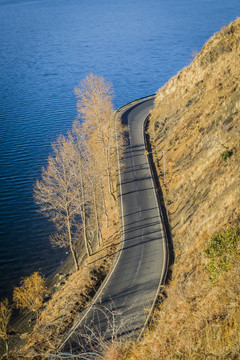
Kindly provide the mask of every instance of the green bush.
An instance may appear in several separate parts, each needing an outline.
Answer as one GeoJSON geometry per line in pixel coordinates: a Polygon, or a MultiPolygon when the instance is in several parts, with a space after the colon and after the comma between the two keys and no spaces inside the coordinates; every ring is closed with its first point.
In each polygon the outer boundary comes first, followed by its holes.
{"type": "Polygon", "coordinates": [[[240,248],[240,226],[235,228],[229,229],[227,231],[223,231],[218,233],[213,237],[209,241],[207,246],[204,251],[205,256],[209,259],[207,267],[210,274],[210,281],[216,281],[218,277],[223,271],[227,271],[231,265],[235,263],[239,262],[240,248]]]}
{"type": "Polygon", "coordinates": [[[232,156],[233,152],[232,150],[226,150],[225,152],[221,154],[221,157],[223,161],[226,161],[232,156]]]}

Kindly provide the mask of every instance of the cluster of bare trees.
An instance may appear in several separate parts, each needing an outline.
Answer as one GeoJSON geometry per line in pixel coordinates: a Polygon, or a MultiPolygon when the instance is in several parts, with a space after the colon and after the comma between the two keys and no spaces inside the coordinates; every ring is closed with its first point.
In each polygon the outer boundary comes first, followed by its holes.
{"type": "MultiPolygon", "coordinates": [[[[116,206],[117,190],[117,173],[124,142],[123,137],[124,130],[113,108],[112,102],[113,96],[112,85],[103,78],[90,74],[74,89],[77,99],[78,119],[74,121],[72,128],[65,136],[59,136],[52,146],[52,153],[49,157],[47,167],[43,168],[41,180],[37,181],[34,188],[34,195],[36,203],[40,206],[40,210],[48,219],[54,223],[56,231],[50,237],[52,246],[68,247],[72,255],[76,270],[80,269],[76,249],[78,241],[83,240],[86,255],[90,256],[95,245],[100,245],[103,239],[101,229],[103,223],[108,226],[110,208],[116,206]]],[[[15,307],[24,310],[29,310],[37,314],[42,307],[46,290],[44,280],[37,272],[22,280],[20,286],[15,288],[13,294],[13,300],[15,307]]],[[[13,307],[6,299],[0,303],[0,339],[4,340],[6,345],[6,351],[8,355],[8,326],[13,307]]]]}
{"type": "Polygon", "coordinates": [[[112,85],[103,78],[90,73],[75,89],[75,94],[77,98],[78,119],[74,122],[71,131],[65,136],[60,136],[53,145],[53,154],[49,157],[47,167],[42,169],[42,179],[36,182],[34,190],[35,200],[40,207],[40,211],[55,224],[56,232],[49,238],[53,246],[69,247],[74,260],[76,271],[79,267],[76,252],[76,244],[80,237],[84,240],[85,250],[88,256],[92,253],[92,244],[89,236],[90,230],[88,224],[91,216],[91,227],[94,227],[94,232],[98,245],[102,241],[101,226],[103,219],[108,223],[107,201],[116,201],[116,188],[117,156],[123,144],[122,128],[113,108],[112,101],[113,96],[112,85]]]}
{"type": "MultiPolygon", "coordinates": [[[[74,89],[77,99],[78,119],[74,121],[72,128],[65,136],[59,136],[52,146],[52,153],[49,157],[47,167],[42,169],[42,175],[41,180],[37,181],[34,188],[34,195],[36,203],[40,206],[40,210],[48,219],[54,223],[56,231],[50,237],[52,246],[68,247],[72,255],[76,270],[80,269],[75,248],[79,240],[83,241],[86,254],[90,257],[94,246],[100,245],[103,239],[101,229],[103,222],[108,226],[110,208],[116,206],[117,192],[117,174],[124,141],[124,130],[113,108],[112,102],[113,96],[112,85],[103,78],[90,74],[74,89]]],[[[13,302],[16,308],[23,310],[29,310],[37,314],[41,308],[47,291],[42,277],[37,272],[22,280],[20,286],[15,288],[13,294],[13,302]]],[[[8,357],[8,326],[13,307],[6,299],[0,303],[0,338],[6,343],[6,353],[8,357]]]]}

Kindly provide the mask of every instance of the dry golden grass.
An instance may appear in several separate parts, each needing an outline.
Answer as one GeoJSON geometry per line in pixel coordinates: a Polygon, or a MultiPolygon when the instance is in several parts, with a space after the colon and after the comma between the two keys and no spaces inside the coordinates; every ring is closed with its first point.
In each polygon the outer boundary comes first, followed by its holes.
{"type": "Polygon", "coordinates": [[[4,299],[4,300],[0,302],[0,339],[1,339],[6,342],[8,338],[8,325],[12,311],[11,307],[9,305],[8,299],[4,299]]]}
{"type": "Polygon", "coordinates": [[[229,269],[222,274],[214,285],[210,280],[206,265],[208,260],[204,255],[205,241],[218,231],[239,224],[240,214],[240,49],[240,18],[211,38],[196,57],[191,65],[183,70],[173,78],[158,92],[149,125],[149,133],[152,149],[160,151],[154,155],[154,160],[162,187],[171,228],[175,255],[175,262],[172,268],[172,279],[169,285],[165,287],[166,298],[155,312],[152,323],[146,331],[141,341],[133,342],[122,352],[119,348],[119,359],[125,360],[188,359],[239,359],[240,347],[239,335],[240,331],[240,259],[238,254],[229,269]],[[166,162],[166,179],[164,183],[162,150],[165,150],[166,162]]]}
{"type": "Polygon", "coordinates": [[[47,354],[55,349],[60,344],[63,337],[73,324],[76,319],[81,313],[92,298],[110,269],[118,251],[119,245],[119,228],[118,213],[115,205],[110,197],[106,203],[111,214],[108,225],[103,221],[102,232],[104,240],[101,247],[97,248],[94,254],[83,263],[79,270],[70,276],[65,284],[56,292],[48,303],[46,307],[42,312],[32,332],[27,335],[25,345],[18,349],[13,356],[18,356],[18,358],[35,359],[44,359],[47,354]]]}
{"type": "MultiPolygon", "coordinates": [[[[139,341],[119,349],[119,359],[125,360],[186,359],[238,359],[240,346],[239,342],[240,320],[240,278],[239,243],[236,255],[236,262],[229,267],[228,271],[224,272],[219,276],[218,280],[214,285],[209,279],[209,274],[203,265],[207,262],[200,251],[199,254],[200,258],[198,261],[200,264],[197,270],[188,273],[184,273],[185,279],[174,279],[166,288],[167,297],[161,306],[156,309],[153,318],[153,322],[145,332],[143,339],[139,341]]],[[[183,265],[180,270],[184,271],[186,270],[183,265]]],[[[175,267],[179,266],[176,262],[175,267]]],[[[194,258],[192,261],[196,262],[194,258]]]]}

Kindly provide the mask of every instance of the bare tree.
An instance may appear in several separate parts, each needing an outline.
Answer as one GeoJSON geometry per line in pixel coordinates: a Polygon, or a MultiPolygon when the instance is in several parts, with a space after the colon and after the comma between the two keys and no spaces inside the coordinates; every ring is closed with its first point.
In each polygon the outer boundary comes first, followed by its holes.
{"type": "Polygon", "coordinates": [[[76,177],[76,182],[78,185],[79,196],[81,199],[80,205],[80,210],[82,225],[84,241],[87,254],[90,255],[90,249],[91,245],[87,237],[87,225],[88,221],[91,198],[89,187],[87,174],[88,172],[87,170],[89,166],[89,157],[86,138],[84,131],[80,122],[76,120],[73,124],[72,131],[68,133],[68,137],[71,142],[73,146],[74,155],[73,155],[76,159],[76,164],[72,170],[76,177]]]}
{"type": "Polygon", "coordinates": [[[47,168],[43,168],[42,173],[42,180],[36,182],[34,190],[35,201],[40,207],[40,211],[56,225],[57,233],[49,239],[52,241],[53,246],[65,247],[69,247],[74,260],[76,271],[79,268],[76,253],[75,245],[77,238],[75,228],[80,216],[80,209],[82,200],[79,190],[79,182],[74,170],[78,165],[72,142],[64,136],[60,136],[57,141],[53,145],[53,149],[54,155],[49,156],[47,168]]]}
{"type": "Polygon", "coordinates": [[[102,186],[102,177],[97,167],[93,153],[89,152],[89,159],[88,176],[88,180],[91,194],[91,198],[92,200],[91,205],[92,213],[95,219],[97,238],[98,245],[100,245],[100,243],[102,239],[101,227],[100,218],[100,212],[102,207],[107,221],[108,217],[106,209],[105,200],[104,194],[102,186]]]}
{"type": "Polygon", "coordinates": [[[109,193],[116,202],[116,178],[120,149],[119,145],[122,134],[119,123],[116,118],[112,103],[113,94],[112,85],[103,78],[90,74],[80,83],[80,87],[75,88],[75,93],[78,99],[77,105],[79,114],[85,120],[81,125],[79,121],[74,122],[72,131],[68,133],[68,137],[60,136],[53,146],[53,155],[49,157],[47,168],[42,169],[42,180],[37,182],[34,189],[35,202],[40,205],[41,212],[55,224],[57,232],[49,238],[53,246],[69,247],[73,257],[76,270],[78,270],[78,264],[75,245],[79,235],[78,230],[81,224],[87,256],[91,254],[91,244],[88,238],[88,221],[90,214],[94,215],[97,233],[97,241],[100,245],[101,237],[101,215],[103,210],[108,226],[108,216],[105,196],[109,193]]]}
{"type": "Polygon", "coordinates": [[[85,243],[89,243],[87,237],[87,230],[89,218],[90,216],[93,220],[95,219],[97,242],[99,246],[100,244],[102,236],[101,234],[100,211],[102,204],[101,197],[99,193],[101,176],[99,169],[95,160],[99,157],[95,149],[89,149],[89,139],[81,123],[77,119],[73,124],[72,130],[69,134],[69,137],[74,144],[79,166],[80,174],[78,171],[79,186],[81,189],[82,199],[81,212],[83,227],[83,232],[85,243]]]}
{"type": "Polygon", "coordinates": [[[23,309],[27,309],[31,311],[36,312],[37,314],[43,303],[44,296],[46,293],[46,289],[45,285],[44,280],[38,272],[34,272],[33,274],[26,278],[22,280],[19,287],[15,287],[13,291],[13,300],[17,308],[23,309]]]}
{"type": "Polygon", "coordinates": [[[90,144],[94,138],[94,146],[98,148],[99,160],[98,167],[102,162],[102,172],[106,173],[109,194],[114,198],[112,181],[111,176],[111,140],[112,138],[111,133],[112,129],[111,124],[111,119],[113,119],[114,113],[112,102],[113,95],[112,84],[108,82],[102,77],[98,77],[97,75],[90,74],[80,83],[79,87],[74,88],[75,94],[78,99],[77,105],[79,116],[85,120],[83,125],[86,129],[89,139],[90,144]]]}

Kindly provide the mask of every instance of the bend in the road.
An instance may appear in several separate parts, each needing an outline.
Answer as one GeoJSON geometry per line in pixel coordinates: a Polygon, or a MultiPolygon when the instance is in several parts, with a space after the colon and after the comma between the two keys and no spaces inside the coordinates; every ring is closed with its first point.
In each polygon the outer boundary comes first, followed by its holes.
{"type": "Polygon", "coordinates": [[[121,118],[124,123],[128,122],[129,128],[129,143],[125,151],[124,165],[121,171],[120,192],[122,219],[122,237],[123,245],[119,256],[111,273],[95,300],[94,305],[89,308],[82,319],[75,325],[73,330],[63,344],[62,349],[76,353],[80,351],[82,346],[87,346],[86,338],[95,344],[101,340],[109,340],[116,337],[139,334],[139,332],[147,323],[161,285],[165,279],[168,262],[168,252],[166,234],[162,222],[153,180],[146,153],[144,133],[144,122],[150,110],[153,106],[153,98],[136,103],[122,111],[121,118]]]}

